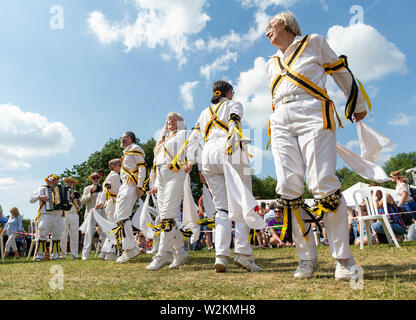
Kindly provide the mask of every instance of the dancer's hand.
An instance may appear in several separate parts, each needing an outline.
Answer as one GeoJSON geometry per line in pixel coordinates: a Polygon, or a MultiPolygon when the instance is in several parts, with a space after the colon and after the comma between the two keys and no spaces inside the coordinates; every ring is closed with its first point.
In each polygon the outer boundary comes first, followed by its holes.
{"type": "Polygon", "coordinates": [[[153,188],[146,193],[149,195],[157,193],[158,189],[157,191],[157,187],[155,187],[153,188]]]}
{"type": "Polygon", "coordinates": [[[189,162],[183,166],[183,169],[185,173],[187,173],[191,172],[193,167],[193,163],[191,162],[189,162]]]}
{"type": "Polygon", "coordinates": [[[137,188],[137,194],[140,199],[143,195],[144,193],[144,192],[141,188],[137,188]]]}
{"type": "Polygon", "coordinates": [[[354,113],[353,116],[353,120],[356,122],[358,122],[365,118],[366,114],[367,116],[367,111],[362,111],[364,112],[354,113]]]}

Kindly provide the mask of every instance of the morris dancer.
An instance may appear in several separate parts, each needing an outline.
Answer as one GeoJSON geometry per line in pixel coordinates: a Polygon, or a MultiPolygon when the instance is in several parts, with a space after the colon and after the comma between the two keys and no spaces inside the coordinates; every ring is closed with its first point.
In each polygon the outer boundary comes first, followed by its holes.
{"type": "Polygon", "coordinates": [[[97,223],[93,215],[93,210],[95,210],[96,203],[98,195],[102,190],[100,183],[103,175],[97,172],[92,172],[88,178],[88,179],[92,184],[84,188],[83,194],[81,198],[81,205],[85,205],[84,221],[87,221],[87,219],[91,219],[91,227],[89,230],[90,232],[84,234],[84,243],[82,251],[82,260],[87,260],[90,254],[92,239],[96,229],[98,234],[101,239],[102,243],[105,241],[105,236],[100,227],[96,228],[97,223]]]}
{"type": "Polygon", "coordinates": [[[130,217],[132,214],[133,207],[139,197],[142,197],[144,190],[143,186],[146,175],[145,152],[136,144],[136,135],[132,132],[126,130],[120,140],[120,144],[123,149],[123,156],[121,160],[122,164],[120,174],[122,184],[116,199],[116,205],[114,215],[115,220],[118,226],[114,231],[117,238],[121,243],[123,251],[122,255],[116,259],[116,263],[124,263],[140,254],[134,235],[130,217]]]}
{"type": "MultiPolygon", "coordinates": [[[[317,266],[317,256],[315,242],[308,237],[302,220],[307,220],[311,217],[305,213],[303,199],[305,170],[307,173],[306,182],[310,191],[314,194],[319,213],[325,213],[323,220],[328,232],[329,245],[332,255],[336,260],[335,279],[340,280],[350,280],[353,275],[354,260],[350,251],[348,232],[348,220],[346,203],[340,192],[341,185],[336,175],[336,124],[334,120],[335,105],[327,95],[325,88],[327,74],[332,75],[339,88],[349,97],[345,115],[350,120],[359,121],[366,116],[365,102],[348,67],[345,57],[339,58],[330,47],[323,36],[316,34],[301,37],[301,31],[295,16],[290,12],[282,12],[271,19],[266,29],[266,34],[272,45],[280,49],[268,62],[266,68],[271,85],[273,113],[269,119],[272,149],[278,183],[276,189],[279,203],[284,207],[284,217],[286,221],[281,234],[281,238],[288,232],[293,235],[300,261],[299,265],[294,274],[295,278],[311,278],[317,266]]],[[[336,113],[340,127],[342,125],[336,113]]]]}
{"type": "Polygon", "coordinates": [[[46,248],[46,243],[49,238],[49,233],[51,233],[52,244],[50,248],[50,259],[55,260],[59,259],[60,248],[60,244],[63,228],[63,220],[64,210],[56,210],[46,211],[46,202],[49,200],[47,191],[47,187],[53,188],[59,184],[60,177],[55,174],[52,174],[45,178],[46,186],[42,186],[33,192],[30,198],[30,202],[33,203],[39,200],[39,205],[38,214],[36,218],[39,222],[38,231],[39,229],[38,252],[37,250],[35,261],[40,261],[45,258],[46,248]]]}
{"type": "MultiPolygon", "coordinates": [[[[241,138],[237,135],[229,136],[234,128],[241,131],[240,122],[243,116],[243,107],[240,102],[232,101],[234,93],[232,85],[225,81],[216,81],[213,86],[213,95],[211,99],[212,105],[203,110],[189,138],[189,144],[190,148],[204,138],[204,144],[202,152],[202,172],[201,179],[206,180],[212,195],[216,211],[215,215],[215,244],[216,258],[214,266],[216,272],[223,272],[228,271],[228,261],[230,257],[230,250],[232,223],[228,216],[228,205],[226,185],[224,174],[224,161],[227,156],[225,152],[232,154],[230,147],[236,142],[239,146],[242,142],[233,140],[241,138]]],[[[252,272],[256,272],[261,269],[256,265],[252,256],[252,248],[249,243],[249,236],[250,228],[243,222],[236,222],[236,242],[234,251],[236,255],[234,262],[238,265],[252,272]]],[[[251,177],[246,152],[234,152],[231,163],[237,171],[245,185],[251,190],[251,177]],[[238,159],[233,156],[236,155],[238,159]]],[[[191,165],[197,161],[191,157],[193,152],[189,152],[189,164],[183,169],[187,172],[193,169],[191,165]]]]}
{"type": "Polygon", "coordinates": [[[174,258],[169,268],[174,269],[185,263],[189,257],[184,248],[184,242],[179,228],[181,224],[177,218],[180,212],[180,206],[183,199],[185,174],[183,167],[185,160],[184,148],[187,137],[184,120],[180,114],[172,112],[167,115],[167,119],[161,137],[154,148],[156,175],[156,179],[155,186],[147,194],[157,193],[157,199],[162,231],[160,235],[160,240],[158,250],[152,261],[146,268],[149,270],[158,270],[171,262],[172,250],[174,250],[174,258]]]}
{"type": "MultiPolygon", "coordinates": [[[[121,159],[111,159],[108,164],[111,171],[106,178],[103,183],[104,189],[97,201],[96,209],[100,209],[103,208],[104,210],[106,220],[112,222],[116,222],[114,216],[115,209],[116,205],[116,199],[121,185],[120,176],[119,174],[121,169],[121,159]]],[[[116,260],[116,248],[115,244],[112,244],[109,237],[107,237],[103,246],[100,254],[100,258],[107,260],[116,260]]]]}
{"type": "MultiPolygon", "coordinates": [[[[73,259],[78,259],[79,233],[79,218],[78,211],[81,205],[79,197],[79,193],[72,190],[71,195],[72,206],[70,210],[66,212],[63,222],[63,232],[61,238],[61,252],[62,258],[65,258],[67,254],[67,245],[68,233],[70,240],[70,251],[73,259]],[[74,197],[76,193],[78,196],[74,197]]],[[[75,186],[73,185],[78,184],[78,180],[72,177],[67,177],[63,181],[66,185],[72,189],[75,186]]]]}

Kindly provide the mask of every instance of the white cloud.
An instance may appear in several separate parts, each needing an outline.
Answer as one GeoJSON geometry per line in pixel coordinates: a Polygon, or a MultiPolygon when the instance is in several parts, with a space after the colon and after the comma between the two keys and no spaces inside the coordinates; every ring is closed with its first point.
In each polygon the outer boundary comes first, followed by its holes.
{"type": "Polygon", "coordinates": [[[208,82],[210,81],[212,76],[218,72],[228,70],[230,66],[230,63],[234,62],[234,64],[237,60],[238,54],[234,52],[227,51],[226,53],[220,56],[211,64],[205,65],[200,67],[200,73],[207,81],[208,82]]]}
{"type": "Polygon", "coordinates": [[[323,10],[327,12],[329,11],[329,7],[327,3],[326,4],[326,0],[320,0],[321,6],[323,10]]]}
{"type": "Polygon", "coordinates": [[[30,160],[36,157],[40,157],[51,156],[57,154],[67,153],[74,142],[72,135],[68,128],[62,122],[52,122],[39,114],[23,111],[17,106],[10,104],[0,104],[0,170],[9,170],[26,169],[30,167],[30,160]]]}
{"type": "Polygon", "coordinates": [[[273,6],[281,6],[287,8],[292,6],[298,1],[296,0],[240,0],[244,8],[245,7],[257,7],[265,11],[268,7],[273,6]]]}
{"type": "Polygon", "coordinates": [[[209,51],[216,49],[222,50],[227,49],[239,49],[239,50],[250,47],[256,41],[261,37],[265,35],[265,28],[267,24],[271,17],[264,13],[259,11],[255,15],[255,26],[250,28],[246,34],[241,35],[233,30],[230,31],[230,33],[220,38],[210,38],[207,44],[206,49],[209,51]]]}
{"type": "Polygon", "coordinates": [[[339,55],[343,54],[347,56],[350,69],[356,77],[363,81],[378,80],[391,73],[396,73],[403,74],[409,71],[406,65],[406,56],[398,49],[394,43],[390,42],[372,26],[360,23],[345,27],[337,25],[330,28],[327,35],[329,45],[339,55]]]}
{"type": "Polygon", "coordinates": [[[206,0],[178,0],[174,1],[168,0],[135,0],[136,6],[138,11],[136,20],[132,23],[127,21],[110,24],[102,12],[96,11],[92,12],[87,20],[89,27],[98,38],[101,43],[108,44],[113,42],[120,41],[125,45],[127,51],[144,46],[152,49],[159,45],[168,47],[173,53],[180,65],[184,64],[188,61],[184,53],[192,48],[188,45],[188,37],[198,33],[205,27],[210,18],[203,10],[206,5],[206,0]]]}
{"type": "Polygon", "coordinates": [[[261,56],[255,59],[253,68],[247,71],[240,73],[235,90],[236,93],[235,100],[239,101],[243,104],[245,113],[243,118],[243,122],[247,123],[250,128],[266,128],[271,112],[272,114],[271,103],[271,97],[268,85],[268,81],[265,69],[266,61],[261,56]]]}
{"type": "Polygon", "coordinates": [[[397,113],[393,118],[392,120],[388,122],[389,125],[398,126],[408,126],[416,121],[416,117],[415,116],[407,115],[403,113],[397,113]]]}
{"type": "Polygon", "coordinates": [[[393,146],[388,146],[384,147],[380,153],[379,157],[377,158],[376,163],[377,164],[381,166],[393,156],[393,153],[397,147],[397,145],[391,145],[393,146]]]}
{"type": "Polygon", "coordinates": [[[360,144],[358,140],[352,140],[348,142],[347,143],[345,146],[347,148],[350,150],[351,150],[355,147],[360,147],[360,144]]]}
{"type": "Polygon", "coordinates": [[[193,110],[194,106],[193,91],[195,88],[199,83],[199,81],[194,81],[192,82],[186,82],[182,85],[180,87],[180,96],[183,103],[184,110],[193,110]]]}
{"type": "Polygon", "coordinates": [[[21,189],[22,187],[21,183],[18,182],[15,178],[11,177],[8,177],[4,178],[0,178],[0,190],[6,190],[14,188],[15,189],[21,189]]]}

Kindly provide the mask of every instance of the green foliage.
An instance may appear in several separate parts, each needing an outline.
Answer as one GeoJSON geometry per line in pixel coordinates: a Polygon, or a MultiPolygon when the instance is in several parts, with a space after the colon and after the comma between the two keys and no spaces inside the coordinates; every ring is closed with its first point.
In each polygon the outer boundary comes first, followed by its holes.
{"type": "Polygon", "coordinates": [[[275,191],[277,183],[276,179],[270,176],[268,176],[262,179],[254,175],[252,175],[252,185],[253,195],[261,199],[275,199],[276,197],[276,191],[275,191]]]}
{"type": "MultiPolygon", "coordinates": [[[[384,171],[389,175],[392,171],[403,169],[405,170],[401,173],[406,176],[411,184],[415,184],[416,183],[413,179],[411,174],[407,174],[404,172],[408,169],[416,167],[416,152],[412,152],[408,153],[400,153],[386,161],[383,167],[384,171]]],[[[394,186],[394,185],[391,181],[390,184],[390,188],[394,186]]]]}

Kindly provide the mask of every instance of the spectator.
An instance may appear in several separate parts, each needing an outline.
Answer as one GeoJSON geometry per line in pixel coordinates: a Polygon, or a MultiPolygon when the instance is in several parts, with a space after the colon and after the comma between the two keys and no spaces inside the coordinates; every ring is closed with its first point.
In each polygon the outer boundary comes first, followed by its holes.
{"type": "Polygon", "coordinates": [[[402,169],[390,172],[390,178],[393,183],[396,183],[396,193],[400,198],[399,202],[397,206],[402,209],[403,212],[408,212],[412,215],[415,220],[416,218],[416,201],[412,198],[409,186],[407,183],[407,178],[400,174],[403,170],[402,169]]]}
{"type": "Polygon", "coordinates": [[[268,224],[268,222],[272,219],[274,219],[275,215],[274,211],[277,207],[278,206],[276,201],[271,201],[269,204],[269,210],[266,214],[265,212],[264,219],[265,223],[268,224]]]}
{"type": "Polygon", "coordinates": [[[268,224],[271,235],[270,242],[271,245],[275,247],[291,247],[293,243],[289,242],[289,236],[287,232],[283,240],[280,239],[281,232],[281,228],[283,224],[283,208],[279,207],[277,207],[273,210],[274,212],[274,218],[270,220],[269,220],[268,224]]]}
{"type": "Polygon", "coordinates": [[[5,246],[4,257],[5,258],[6,258],[10,249],[11,248],[12,248],[15,258],[15,259],[19,259],[19,255],[18,250],[16,243],[16,238],[18,234],[18,232],[22,232],[23,231],[22,224],[22,219],[17,208],[15,207],[14,207],[10,209],[11,216],[4,229],[2,233],[2,235],[6,232],[8,236],[8,239],[5,246]]]}
{"type": "Polygon", "coordinates": [[[358,229],[357,218],[356,218],[358,214],[357,215],[356,209],[349,208],[348,211],[349,232],[349,234],[350,242],[349,240],[350,245],[355,243],[355,241],[358,237],[358,229]]]}
{"type": "Polygon", "coordinates": [[[139,248],[140,253],[146,253],[147,244],[146,243],[146,239],[141,231],[135,235],[136,241],[139,248]]]}
{"type": "MultiPolygon", "coordinates": [[[[400,215],[396,214],[400,212],[391,195],[386,192],[386,197],[387,207],[388,213],[384,212],[383,207],[382,191],[377,190],[375,196],[375,202],[378,210],[380,214],[388,214],[389,220],[393,231],[399,241],[403,241],[403,237],[406,232],[406,226],[400,215]]],[[[384,229],[381,221],[376,221],[372,226],[374,231],[379,234],[384,234],[384,229]]],[[[370,186],[377,186],[377,183],[371,183],[370,186]]]]}
{"type": "MultiPolygon", "coordinates": [[[[358,246],[360,245],[362,240],[364,243],[364,245],[368,244],[368,238],[367,231],[365,227],[362,236],[360,233],[360,224],[358,220],[356,221],[357,225],[357,234],[359,235],[355,240],[354,244],[358,246]]],[[[380,243],[377,235],[374,229],[370,227],[371,233],[371,239],[372,243],[380,243]]],[[[361,212],[363,216],[367,216],[368,214],[366,207],[363,203],[362,205],[360,205],[361,212]]]]}

